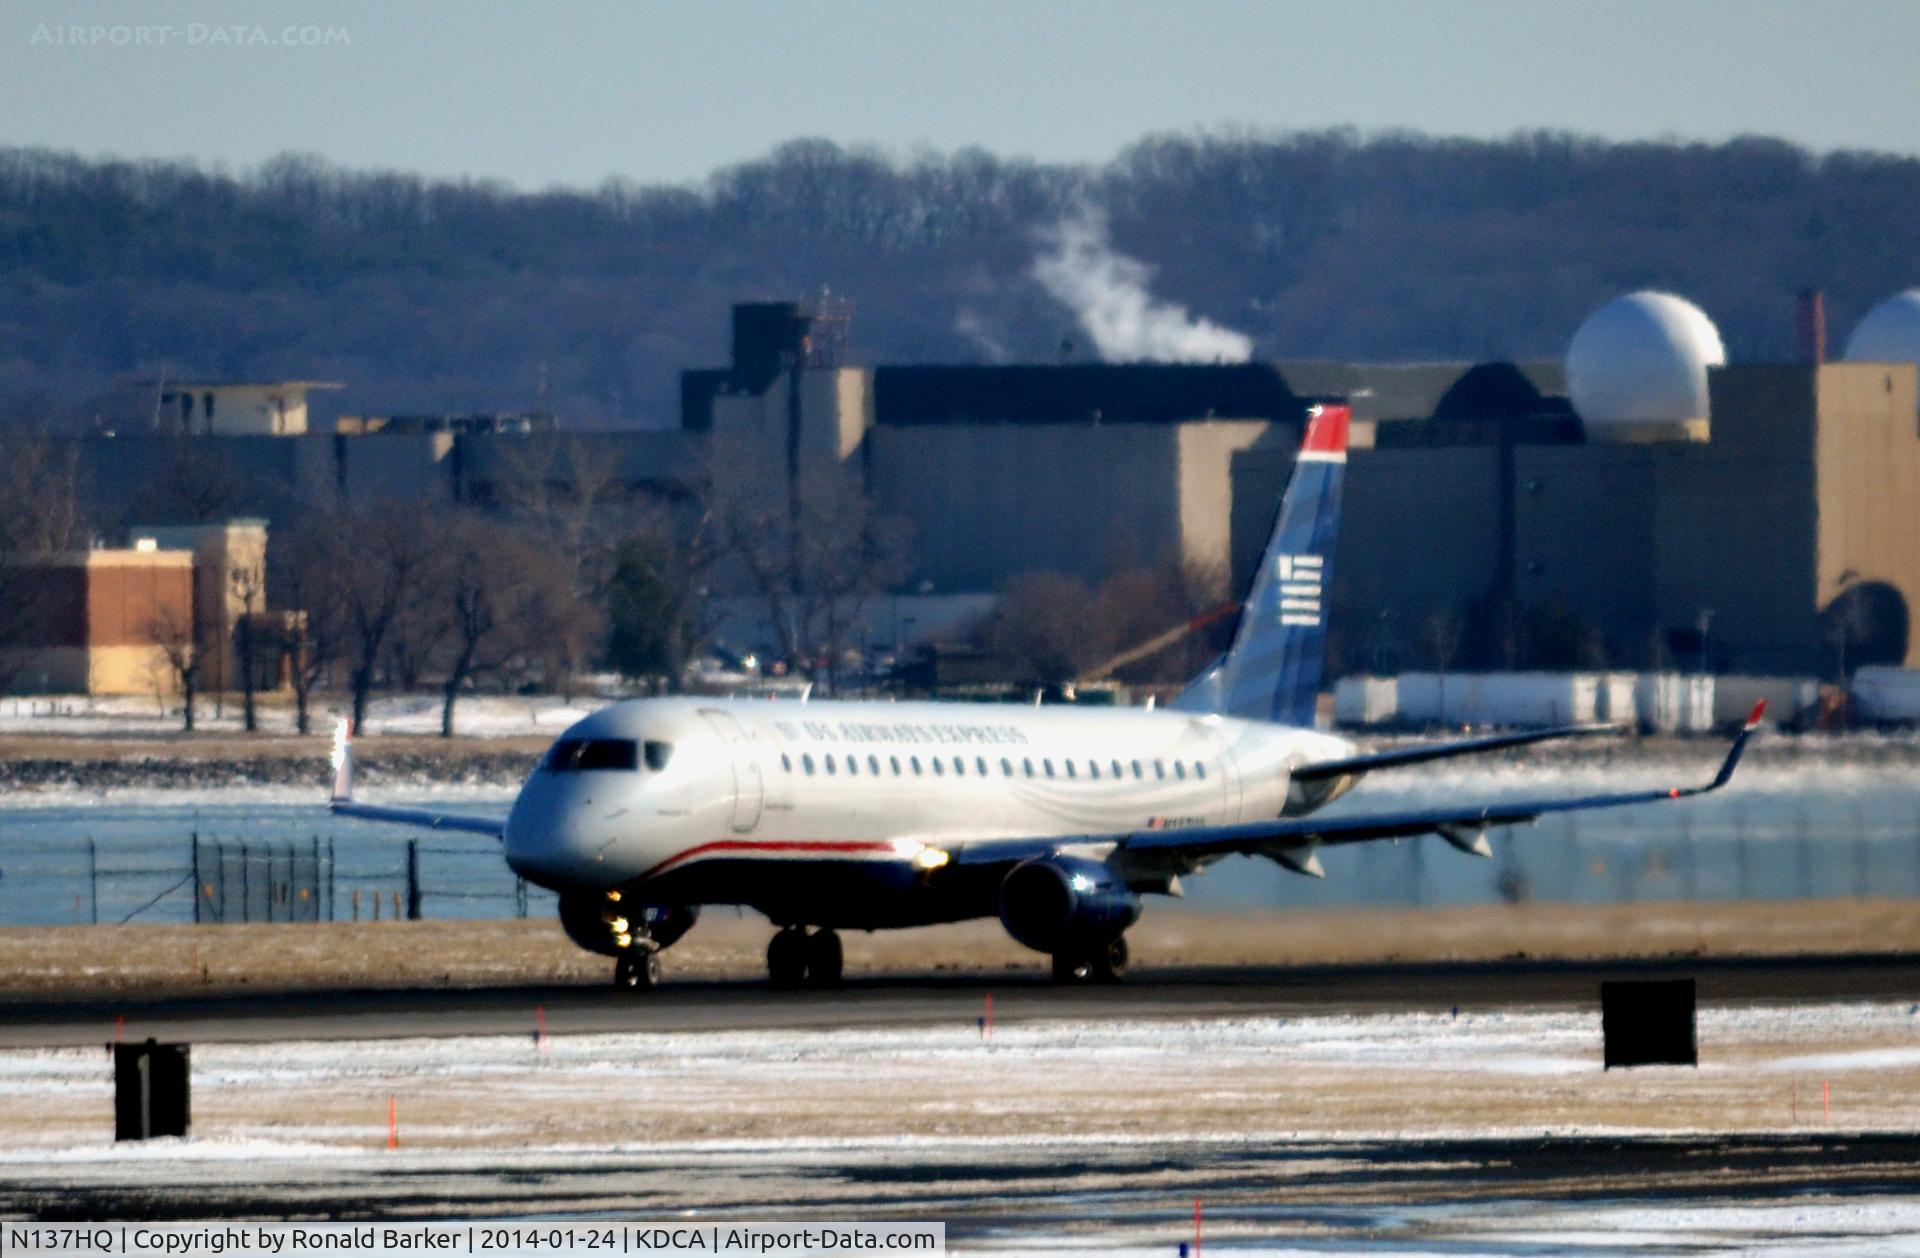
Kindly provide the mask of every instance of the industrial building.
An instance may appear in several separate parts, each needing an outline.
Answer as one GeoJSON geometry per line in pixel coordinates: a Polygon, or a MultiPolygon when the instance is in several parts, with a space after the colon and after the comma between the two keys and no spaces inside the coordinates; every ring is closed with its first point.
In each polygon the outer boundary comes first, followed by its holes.
{"type": "MultiPolygon", "coordinates": [[[[1730,364],[1706,315],[1671,295],[1638,293],[1607,304],[1573,338],[1565,362],[1414,364],[1264,362],[1244,364],[848,365],[843,330],[790,302],[736,306],[730,364],[684,373],[678,428],[570,434],[534,422],[352,422],[344,432],[194,437],[184,456],[214,464],[248,495],[243,508],[269,518],[325,494],[501,504],[539,483],[563,488],[583,462],[631,493],[675,494],[748,465],[801,481],[813,467],[846,469],[906,538],[912,566],[903,593],[988,594],[1022,572],[1051,568],[1096,581],[1121,566],[1177,558],[1237,590],[1256,559],[1290,469],[1307,405],[1349,401],[1355,418],[1343,533],[1334,565],[1335,673],[1432,666],[1435,618],[1501,606],[1554,609],[1582,625],[1599,667],[1703,667],[1757,674],[1823,676],[1864,663],[1920,664],[1907,619],[1920,587],[1919,292],[1896,297],[1860,324],[1844,362],[1827,362],[1817,300],[1803,312],[1804,362],[1730,364]]],[[[182,449],[178,436],[125,433],[86,440],[82,458],[100,502],[126,502],[182,449]]]]}
{"type": "Polygon", "coordinates": [[[194,615],[193,555],[144,545],[125,549],[102,549],[8,562],[0,568],[10,610],[4,645],[0,645],[0,689],[11,693],[125,695],[167,693],[174,687],[167,648],[186,641],[194,615]]]}

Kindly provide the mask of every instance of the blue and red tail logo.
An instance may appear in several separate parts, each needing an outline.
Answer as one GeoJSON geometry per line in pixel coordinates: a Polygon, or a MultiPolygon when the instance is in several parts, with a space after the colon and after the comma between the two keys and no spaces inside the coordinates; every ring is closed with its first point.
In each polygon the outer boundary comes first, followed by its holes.
{"type": "Polygon", "coordinates": [[[1173,706],[1304,727],[1312,725],[1322,675],[1327,613],[1347,451],[1350,408],[1344,404],[1314,407],[1272,534],[1249,593],[1230,649],[1210,671],[1194,682],[1173,706]]]}

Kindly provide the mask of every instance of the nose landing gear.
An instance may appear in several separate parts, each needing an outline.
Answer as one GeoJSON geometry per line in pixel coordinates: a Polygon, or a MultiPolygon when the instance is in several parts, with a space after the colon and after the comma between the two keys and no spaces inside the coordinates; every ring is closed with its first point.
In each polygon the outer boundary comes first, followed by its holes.
{"type": "Polygon", "coordinates": [[[836,932],[824,929],[809,933],[801,926],[789,926],[782,929],[769,944],[767,962],[770,981],[776,988],[796,988],[805,984],[817,987],[839,986],[843,971],[843,950],[836,932]]]}
{"type": "Polygon", "coordinates": [[[651,990],[661,982],[662,967],[658,951],[651,948],[637,947],[631,950],[620,954],[615,962],[614,985],[617,989],[631,991],[651,990]]]}

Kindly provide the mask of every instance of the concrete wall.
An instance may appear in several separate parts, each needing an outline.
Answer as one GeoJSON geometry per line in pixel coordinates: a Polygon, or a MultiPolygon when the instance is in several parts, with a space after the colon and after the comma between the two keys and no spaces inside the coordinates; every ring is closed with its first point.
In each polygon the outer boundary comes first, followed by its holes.
{"type": "MultiPolygon", "coordinates": [[[[1335,667],[1362,667],[1370,655],[1390,655],[1389,665],[1426,662],[1426,629],[1436,611],[1457,609],[1469,598],[1484,597],[1497,581],[1498,531],[1498,450],[1482,447],[1350,450],[1339,541],[1334,558],[1332,627],[1342,656],[1335,667]]],[[[1232,546],[1235,596],[1245,590],[1268,539],[1294,460],[1293,449],[1253,449],[1233,455],[1232,546]]]]}
{"type": "Polygon", "coordinates": [[[1659,464],[1672,451],[1661,446],[1607,445],[1519,447],[1515,449],[1515,598],[1528,607],[1558,598],[1595,625],[1603,635],[1608,666],[1638,665],[1649,656],[1655,631],[1659,464]]]}
{"type": "Polygon", "coordinates": [[[1180,546],[1179,433],[1172,425],[1121,424],[1117,425],[971,425],[875,428],[867,437],[872,491],[879,511],[909,521],[916,560],[909,587],[925,579],[941,592],[997,590],[1009,577],[1028,570],[1057,570],[1094,582],[1129,564],[1154,562],[1180,546]]]}
{"type": "Polygon", "coordinates": [[[1297,443],[1295,425],[1277,425],[1261,420],[1219,420],[1180,425],[1177,431],[1179,513],[1176,538],[1169,539],[1168,548],[1177,547],[1184,562],[1202,572],[1217,573],[1224,587],[1231,585],[1228,576],[1232,567],[1232,461],[1236,454],[1254,447],[1272,445],[1277,434],[1285,434],[1281,447],[1290,449],[1297,443]]]}
{"type": "Polygon", "coordinates": [[[1820,369],[1815,450],[1817,496],[1815,602],[1822,609],[1854,582],[1885,582],[1903,595],[1910,619],[1905,666],[1920,667],[1920,646],[1911,621],[1920,605],[1920,426],[1916,422],[1916,371],[1911,364],[1830,364],[1820,369]]]}

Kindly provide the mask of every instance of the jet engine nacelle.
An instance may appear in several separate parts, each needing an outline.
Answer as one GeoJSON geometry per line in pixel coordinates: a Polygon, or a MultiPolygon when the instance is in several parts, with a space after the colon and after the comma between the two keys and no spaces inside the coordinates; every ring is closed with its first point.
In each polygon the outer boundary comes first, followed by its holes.
{"type": "Polygon", "coordinates": [[[655,948],[666,948],[686,933],[698,918],[698,908],[678,905],[649,905],[610,900],[604,892],[568,892],[559,896],[559,915],[564,931],[577,946],[596,954],[618,957],[643,939],[650,939],[655,948]],[[620,942],[623,935],[629,942],[620,942]]]}
{"type": "Polygon", "coordinates": [[[1056,856],[1028,860],[1014,867],[1004,879],[1000,892],[1000,917],[1006,930],[1017,941],[1040,952],[1051,953],[1106,944],[1119,937],[1141,915],[1140,899],[1102,862],[1080,857],[1056,856]]]}

